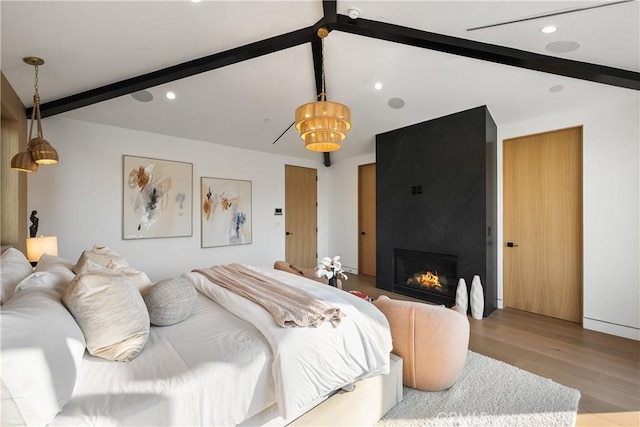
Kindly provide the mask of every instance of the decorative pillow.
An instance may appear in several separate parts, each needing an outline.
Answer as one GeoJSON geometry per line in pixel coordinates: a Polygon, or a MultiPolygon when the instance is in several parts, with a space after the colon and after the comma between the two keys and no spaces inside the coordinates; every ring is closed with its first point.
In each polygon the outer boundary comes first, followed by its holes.
{"type": "Polygon", "coordinates": [[[4,422],[11,422],[5,415],[20,415],[26,425],[47,425],[65,405],[71,397],[85,349],[85,341],[81,330],[71,315],[60,301],[60,295],[51,289],[39,288],[31,288],[18,291],[2,308],[0,315],[1,352],[0,356],[3,387],[2,418],[4,422]],[[7,414],[3,410],[17,407],[18,411],[11,411],[7,414]]]}
{"type": "Polygon", "coordinates": [[[158,326],[166,326],[181,322],[190,316],[196,301],[197,296],[197,292],[189,280],[182,278],[175,278],[161,281],[155,284],[143,298],[148,310],[151,324],[158,326]]]}
{"type": "Polygon", "coordinates": [[[11,298],[17,285],[28,276],[33,273],[33,268],[23,253],[14,248],[9,248],[1,254],[0,275],[1,284],[0,287],[0,304],[3,304],[11,298]]]}
{"type": "Polygon", "coordinates": [[[81,273],[85,263],[89,260],[105,267],[110,266],[110,268],[115,269],[123,267],[128,267],[128,264],[125,258],[109,248],[105,246],[94,245],[92,249],[83,251],[81,255],[73,269],[74,273],[79,274],[81,273]]]}
{"type": "Polygon", "coordinates": [[[149,333],[149,316],[144,302],[139,292],[132,281],[119,272],[98,266],[93,263],[86,272],[80,274],[68,285],[67,289],[63,295],[62,300],[74,317],[84,333],[89,353],[95,356],[111,360],[127,362],[135,358],[144,347],[149,333]]]}
{"type": "Polygon", "coordinates": [[[130,280],[135,286],[143,297],[145,295],[153,285],[153,283],[150,279],[147,274],[134,268],[130,267],[124,267],[118,268],[112,270],[119,272],[130,280]]]}
{"type": "MultiPolygon", "coordinates": [[[[98,260],[94,260],[92,254],[85,251],[74,268],[75,273],[79,275],[88,271],[92,268],[96,266],[119,272],[131,280],[143,296],[153,284],[146,273],[122,264],[126,264],[126,260],[118,255],[116,258],[102,257],[102,255],[95,257],[98,260]]],[[[100,251],[104,252],[116,253],[106,248],[106,252],[102,250],[100,251]]]]}

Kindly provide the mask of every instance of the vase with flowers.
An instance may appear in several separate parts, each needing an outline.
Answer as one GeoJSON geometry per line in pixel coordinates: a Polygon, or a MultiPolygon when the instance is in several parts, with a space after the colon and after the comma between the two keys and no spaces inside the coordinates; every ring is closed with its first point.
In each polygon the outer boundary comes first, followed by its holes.
{"type": "Polygon", "coordinates": [[[346,281],[348,278],[343,269],[340,260],[341,256],[336,256],[332,258],[328,257],[324,257],[318,265],[316,271],[316,277],[326,277],[329,281],[329,285],[334,287],[338,287],[337,282],[338,277],[346,281]]]}

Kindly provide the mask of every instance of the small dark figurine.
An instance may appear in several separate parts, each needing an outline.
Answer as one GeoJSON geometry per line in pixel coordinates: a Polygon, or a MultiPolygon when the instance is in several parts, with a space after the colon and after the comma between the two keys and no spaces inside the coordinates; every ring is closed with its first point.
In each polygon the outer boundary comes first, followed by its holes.
{"type": "Polygon", "coordinates": [[[36,210],[33,210],[31,214],[30,219],[32,224],[29,228],[30,232],[30,237],[32,238],[36,237],[38,229],[39,218],[36,216],[37,212],[36,210]]]}

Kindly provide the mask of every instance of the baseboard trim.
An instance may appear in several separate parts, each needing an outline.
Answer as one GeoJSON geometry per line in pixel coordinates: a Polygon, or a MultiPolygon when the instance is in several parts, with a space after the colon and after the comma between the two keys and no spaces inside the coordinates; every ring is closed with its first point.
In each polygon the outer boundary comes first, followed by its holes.
{"type": "Polygon", "coordinates": [[[639,341],[640,341],[640,329],[617,324],[600,320],[583,317],[583,328],[605,333],[639,341]]]}

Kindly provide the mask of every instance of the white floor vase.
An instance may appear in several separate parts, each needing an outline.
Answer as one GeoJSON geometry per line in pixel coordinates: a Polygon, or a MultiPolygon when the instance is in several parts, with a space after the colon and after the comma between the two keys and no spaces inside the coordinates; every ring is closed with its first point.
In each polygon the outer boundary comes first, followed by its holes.
{"type": "Polygon", "coordinates": [[[455,302],[456,306],[460,307],[466,313],[468,309],[468,296],[466,283],[464,278],[460,278],[457,285],[455,302]]]}
{"type": "Polygon", "coordinates": [[[483,318],[484,304],[484,297],[482,285],[480,279],[479,275],[474,275],[471,286],[470,297],[470,304],[472,317],[479,320],[483,318]]]}

